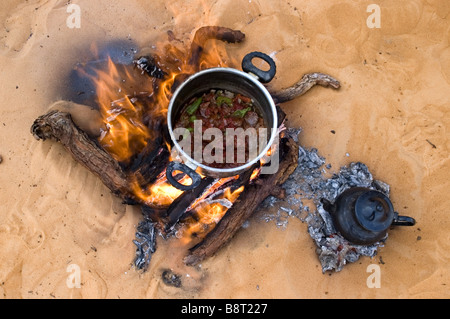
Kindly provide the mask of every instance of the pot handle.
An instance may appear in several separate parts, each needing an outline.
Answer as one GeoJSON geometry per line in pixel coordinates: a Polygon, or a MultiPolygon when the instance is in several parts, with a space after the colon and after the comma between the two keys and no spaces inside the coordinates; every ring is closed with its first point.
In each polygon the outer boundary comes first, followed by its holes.
{"type": "Polygon", "coordinates": [[[392,223],[392,225],[399,226],[411,226],[415,225],[416,222],[414,218],[406,216],[401,216],[396,212],[394,212],[394,219],[392,223]]]}
{"type": "Polygon", "coordinates": [[[169,163],[166,169],[166,177],[170,184],[180,190],[185,191],[194,189],[199,186],[202,179],[200,175],[194,170],[190,168],[186,165],[179,162],[169,162],[169,163]],[[192,180],[192,185],[184,185],[178,182],[173,176],[173,172],[177,170],[184,173],[188,175],[192,180]]]}
{"type": "Polygon", "coordinates": [[[263,83],[267,83],[271,81],[274,77],[276,73],[276,65],[273,59],[268,55],[261,52],[256,51],[248,54],[243,58],[242,64],[242,68],[245,72],[254,74],[258,77],[259,81],[263,83]],[[259,58],[263,60],[269,64],[270,68],[268,71],[264,71],[256,67],[251,61],[255,58],[259,58]]]}

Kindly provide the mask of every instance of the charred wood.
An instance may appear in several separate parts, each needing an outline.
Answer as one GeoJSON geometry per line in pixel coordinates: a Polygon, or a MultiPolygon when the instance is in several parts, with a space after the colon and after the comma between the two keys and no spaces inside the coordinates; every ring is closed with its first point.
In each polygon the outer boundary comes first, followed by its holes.
{"type": "Polygon", "coordinates": [[[199,186],[195,188],[185,192],[176,199],[174,201],[170,206],[167,211],[167,218],[165,229],[166,232],[169,232],[172,228],[186,212],[193,203],[197,199],[203,194],[218,181],[217,179],[205,177],[202,180],[199,186]]]}
{"type": "Polygon", "coordinates": [[[125,200],[134,199],[134,196],[130,190],[127,176],[115,159],[94,142],[81,130],[75,125],[69,113],[53,110],[35,120],[31,128],[31,132],[35,138],[43,140],[50,139],[58,141],[66,148],[76,161],[82,164],[102,180],[103,183],[115,194],[125,200]]]}
{"type": "Polygon", "coordinates": [[[320,73],[312,73],[308,74],[305,74],[302,79],[292,86],[278,91],[269,92],[276,103],[283,103],[294,99],[304,94],[310,90],[313,86],[319,85],[325,87],[330,87],[336,89],[340,89],[340,82],[334,78],[326,74],[320,73]]]}
{"type": "Polygon", "coordinates": [[[280,143],[280,151],[279,149],[280,162],[278,172],[274,174],[260,176],[258,180],[262,182],[248,185],[245,190],[213,230],[205,237],[203,241],[190,249],[188,254],[185,258],[184,262],[189,265],[195,265],[207,258],[212,256],[232,238],[241,227],[245,221],[249,218],[264,199],[271,194],[275,185],[281,185],[295,169],[297,165],[298,155],[298,146],[291,138],[283,138],[280,143]]]}
{"type": "Polygon", "coordinates": [[[195,34],[191,45],[191,49],[190,53],[189,64],[197,68],[197,72],[200,64],[200,58],[203,52],[204,47],[207,41],[211,39],[214,39],[230,43],[238,43],[242,42],[245,38],[245,34],[237,30],[233,30],[229,28],[217,26],[206,26],[198,29],[195,34]]]}
{"type": "Polygon", "coordinates": [[[167,75],[167,73],[157,66],[157,64],[154,58],[150,56],[142,56],[137,59],[133,61],[136,67],[142,71],[142,73],[144,73],[153,78],[162,79],[167,75]]]}
{"type": "Polygon", "coordinates": [[[170,152],[167,146],[165,133],[167,129],[165,122],[165,119],[160,118],[149,122],[148,126],[152,136],[147,142],[147,144],[142,151],[133,158],[127,170],[127,173],[135,177],[140,187],[144,188],[155,181],[160,174],[164,171],[169,161],[170,156],[170,152]]]}
{"type": "MultiPolygon", "coordinates": [[[[35,120],[31,127],[31,132],[36,139],[41,140],[51,139],[60,142],[72,156],[75,160],[83,165],[91,172],[99,178],[103,183],[107,187],[127,204],[145,204],[142,199],[135,196],[130,173],[124,170],[120,164],[107,152],[99,145],[89,138],[89,136],[74,123],[70,113],[53,110],[39,117],[35,120]]],[[[161,161],[161,158],[168,158],[168,151],[163,151],[159,150],[151,152],[152,156],[142,156],[146,159],[144,167],[150,172],[142,172],[141,177],[143,178],[149,178],[157,174],[157,171],[151,172],[152,169],[160,168],[159,164],[154,163],[161,161]]],[[[146,183],[145,179],[141,182],[146,183]]]]}

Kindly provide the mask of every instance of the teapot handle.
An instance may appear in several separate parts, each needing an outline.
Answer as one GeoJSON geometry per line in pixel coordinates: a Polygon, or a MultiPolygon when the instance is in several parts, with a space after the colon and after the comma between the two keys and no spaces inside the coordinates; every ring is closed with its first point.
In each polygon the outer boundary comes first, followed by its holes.
{"type": "Polygon", "coordinates": [[[392,225],[399,226],[411,226],[415,225],[416,222],[414,218],[406,216],[400,216],[398,212],[394,212],[394,219],[392,223],[392,225]]]}

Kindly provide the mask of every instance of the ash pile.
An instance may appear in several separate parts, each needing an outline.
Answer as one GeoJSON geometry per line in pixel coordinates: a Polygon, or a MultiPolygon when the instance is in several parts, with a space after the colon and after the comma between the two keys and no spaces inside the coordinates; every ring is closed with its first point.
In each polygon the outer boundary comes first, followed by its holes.
{"type": "MultiPolygon", "coordinates": [[[[328,271],[341,271],[346,264],[355,262],[362,256],[374,257],[377,253],[378,248],[383,246],[387,236],[378,242],[368,245],[356,245],[349,242],[336,230],[330,213],[324,209],[322,201],[324,199],[333,204],[340,193],[352,187],[363,187],[379,191],[389,197],[389,184],[374,179],[367,166],[360,162],[351,163],[347,166],[341,167],[337,173],[331,171],[331,165],[326,163],[325,158],[319,155],[317,149],[305,149],[300,145],[299,150],[298,167],[283,185],[286,195],[282,200],[271,196],[262,203],[260,217],[267,222],[275,222],[277,227],[285,228],[290,218],[295,217],[307,223],[309,234],[317,246],[316,251],[324,273],[328,271]]],[[[298,136],[301,131],[300,129],[289,129],[289,134],[298,142],[298,136]]]]}

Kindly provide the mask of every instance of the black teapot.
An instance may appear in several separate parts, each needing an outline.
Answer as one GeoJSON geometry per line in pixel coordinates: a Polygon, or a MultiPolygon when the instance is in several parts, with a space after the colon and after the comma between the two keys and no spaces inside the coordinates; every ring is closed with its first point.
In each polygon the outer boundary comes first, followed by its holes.
{"type": "Polygon", "coordinates": [[[415,224],[415,220],[411,217],[401,216],[394,211],[392,203],[386,195],[381,192],[367,188],[361,187],[354,187],[346,190],[339,195],[333,205],[327,199],[322,199],[324,209],[328,211],[332,217],[335,227],[345,239],[352,243],[360,245],[367,245],[377,242],[385,237],[388,229],[391,225],[404,226],[411,226],[415,224]]]}

